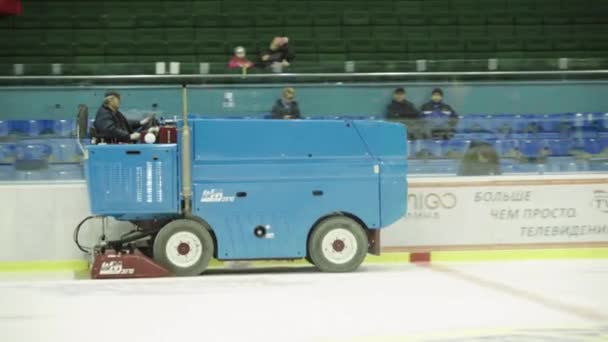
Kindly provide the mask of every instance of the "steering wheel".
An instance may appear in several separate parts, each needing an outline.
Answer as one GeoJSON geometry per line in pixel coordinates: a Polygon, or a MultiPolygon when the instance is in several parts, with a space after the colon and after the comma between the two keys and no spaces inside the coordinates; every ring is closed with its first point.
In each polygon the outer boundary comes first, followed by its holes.
{"type": "Polygon", "coordinates": [[[145,124],[138,128],[140,129],[136,130],[141,133],[142,132],[144,132],[148,130],[152,127],[159,126],[160,124],[160,123],[156,118],[154,114],[153,113],[150,117],[149,115],[150,120],[145,124]]]}

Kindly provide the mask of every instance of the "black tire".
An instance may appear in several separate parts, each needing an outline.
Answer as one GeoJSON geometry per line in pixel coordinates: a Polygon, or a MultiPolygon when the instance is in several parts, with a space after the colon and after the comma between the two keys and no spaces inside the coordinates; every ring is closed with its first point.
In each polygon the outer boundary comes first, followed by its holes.
{"type": "Polygon", "coordinates": [[[335,216],[324,219],[315,226],[308,242],[308,254],[313,263],[322,271],[327,272],[350,272],[356,270],[361,264],[366,257],[368,246],[368,242],[367,235],[363,227],[357,221],[345,216],[335,216]],[[332,239],[330,234],[336,234],[337,237],[346,237],[347,242],[339,238],[335,240],[329,249],[327,244],[323,247],[323,241],[325,238],[332,239]],[[341,245],[336,246],[336,241],[342,241],[341,245]],[[343,260],[336,260],[342,257],[346,258],[343,260]],[[355,252],[349,252],[354,248],[355,252]],[[330,257],[333,252],[334,257],[330,257]]]}
{"type": "Polygon", "coordinates": [[[154,241],[153,248],[154,260],[178,276],[194,276],[199,275],[205,271],[214,254],[214,241],[209,231],[209,227],[199,222],[185,219],[180,219],[171,222],[164,226],[159,232],[154,241]],[[185,264],[180,265],[177,260],[175,255],[169,256],[167,250],[168,245],[170,241],[174,244],[175,240],[171,241],[171,237],[179,238],[179,233],[186,238],[187,242],[180,242],[179,246],[175,247],[178,254],[186,256],[192,251],[195,259],[189,261],[185,264]],[[183,244],[187,244],[186,250],[184,255],[179,249],[183,244]],[[200,255],[196,257],[198,253],[200,247],[200,255]]]}

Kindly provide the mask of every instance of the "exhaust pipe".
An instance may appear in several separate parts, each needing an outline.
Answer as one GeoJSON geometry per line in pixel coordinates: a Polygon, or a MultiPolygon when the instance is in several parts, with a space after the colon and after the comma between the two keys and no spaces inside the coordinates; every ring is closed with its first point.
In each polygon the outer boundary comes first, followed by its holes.
{"type": "Polygon", "coordinates": [[[182,181],[182,195],[184,199],[183,215],[191,215],[192,211],[192,207],[191,203],[192,199],[192,189],[191,166],[191,129],[188,123],[187,94],[187,89],[185,85],[182,86],[182,110],[183,122],[181,138],[181,159],[182,181]]]}

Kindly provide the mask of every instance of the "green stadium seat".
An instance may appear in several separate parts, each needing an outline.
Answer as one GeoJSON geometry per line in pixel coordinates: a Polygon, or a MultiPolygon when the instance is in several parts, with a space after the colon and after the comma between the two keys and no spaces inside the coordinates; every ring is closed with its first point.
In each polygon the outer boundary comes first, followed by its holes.
{"type": "Polygon", "coordinates": [[[62,42],[52,42],[48,43],[48,42],[44,45],[44,49],[40,53],[41,56],[73,56],[75,51],[73,45],[71,41],[66,41],[62,42]]]}
{"type": "Polygon", "coordinates": [[[573,32],[570,26],[566,25],[545,25],[543,28],[543,35],[550,39],[562,39],[564,38],[569,39],[573,36],[573,32]]]}
{"type": "Polygon", "coordinates": [[[345,53],[348,49],[344,40],[330,39],[322,39],[317,41],[317,50],[319,54],[345,53]]]}
{"type": "Polygon", "coordinates": [[[490,39],[479,38],[475,38],[466,41],[466,51],[469,52],[493,52],[496,50],[494,46],[494,41],[490,39]]]}
{"type": "Polygon", "coordinates": [[[402,35],[400,26],[372,26],[372,37],[375,39],[401,39],[402,35]]]}
{"type": "Polygon", "coordinates": [[[254,27],[255,23],[255,18],[249,14],[243,15],[225,15],[223,26],[226,27],[245,28],[249,28],[254,27]]]}
{"type": "Polygon", "coordinates": [[[348,26],[366,26],[370,25],[370,17],[368,13],[366,12],[345,12],[342,21],[343,25],[348,26]]]}
{"type": "Polygon", "coordinates": [[[524,58],[525,54],[524,52],[520,51],[498,51],[500,52],[496,52],[496,56],[495,57],[499,59],[499,69],[503,70],[502,66],[504,62],[505,59],[520,59],[524,58]]]}
{"type": "Polygon", "coordinates": [[[543,23],[546,25],[566,25],[570,24],[572,19],[570,15],[567,14],[557,13],[556,14],[543,16],[543,23]]]}
{"type": "Polygon", "coordinates": [[[553,49],[552,44],[552,42],[546,39],[542,38],[531,38],[529,39],[525,39],[524,42],[524,49],[527,51],[550,51],[553,49]]]}
{"type": "Polygon", "coordinates": [[[105,52],[107,55],[118,56],[131,56],[136,54],[137,52],[135,48],[135,44],[128,42],[113,42],[105,45],[105,52]]]}
{"type": "Polygon", "coordinates": [[[335,14],[329,13],[331,14],[323,14],[319,13],[312,18],[313,20],[313,25],[318,26],[337,26],[341,25],[341,18],[335,14]]]}
{"type": "Polygon", "coordinates": [[[194,30],[185,28],[169,28],[165,30],[165,36],[168,42],[178,42],[182,43],[193,42],[196,38],[194,30]]]}
{"type": "Polygon", "coordinates": [[[435,50],[434,42],[426,39],[417,39],[415,40],[408,40],[407,43],[407,50],[411,52],[434,52],[435,50]]]}
{"type": "Polygon", "coordinates": [[[165,17],[165,27],[172,28],[179,28],[183,27],[185,28],[189,28],[193,27],[195,22],[196,16],[192,14],[179,15],[175,14],[167,14],[165,17]]]}
{"type": "Polygon", "coordinates": [[[207,41],[197,41],[196,43],[197,55],[214,54],[223,54],[227,60],[232,52],[233,51],[229,51],[233,47],[228,48],[225,42],[221,40],[211,40],[207,41]]]}
{"type": "Polygon", "coordinates": [[[522,40],[515,38],[505,38],[501,39],[496,40],[496,47],[497,51],[523,51],[524,49],[524,45],[522,40]]]}
{"type": "MultiPolygon", "coordinates": [[[[321,64],[326,63],[344,63],[347,59],[347,58],[346,54],[342,53],[325,53],[321,54],[321,52],[318,56],[319,61],[321,64]]],[[[342,65],[341,67],[343,71],[344,70],[344,66],[342,65]]]]}
{"type": "Polygon", "coordinates": [[[284,25],[284,18],[281,16],[277,17],[276,15],[270,14],[258,14],[255,18],[255,26],[258,27],[271,27],[280,26],[284,25]]]}
{"type": "Polygon", "coordinates": [[[195,36],[197,41],[223,40],[225,39],[224,30],[223,30],[219,28],[197,28],[195,36]]]}
{"type": "Polygon", "coordinates": [[[428,39],[429,37],[429,31],[428,27],[424,26],[420,26],[422,27],[401,27],[402,37],[406,37],[408,40],[411,39],[428,39]]]}
{"type": "Polygon", "coordinates": [[[426,16],[420,15],[413,15],[401,14],[400,17],[400,24],[406,26],[423,26],[428,24],[428,19],[426,16]]]}
{"type": "Polygon", "coordinates": [[[244,42],[254,40],[256,37],[256,32],[248,28],[225,28],[224,31],[226,41],[233,42],[244,42]]]}
{"type": "Polygon", "coordinates": [[[299,40],[295,40],[291,45],[290,43],[291,48],[295,51],[296,55],[299,55],[300,53],[309,54],[315,54],[317,53],[317,49],[316,44],[314,40],[306,40],[303,39],[299,40]]]}
{"type": "Polygon", "coordinates": [[[156,28],[163,27],[165,20],[164,16],[161,11],[156,13],[137,14],[136,19],[136,28],[156,28]]]}
{"type": "Polygon", "coordinates": [[[197,27],[209,27],[213,28],[222,27],[223,25],[224,20],[224,16],[217,14],[199,14],[194,17],[194,26],[197,27]]]}
{"type": "Polygon", "coordinates": [[[135,43],[158,44],[164,43],[166,40],[165,29],[155,29],[149,28],[151,29],[142,28],[144,29],[137,29],[135,32],[135,43]]]}
{"type": "Polygon", "coordinates": [[[414,10],[418,10],[422,11],[423,6],[422,8],[423,1],[421,0],[398,0],[393,3],[396,9],[414,10]]]}
{"type": "Polygon", "coordinates": [[[511,37],[515,35],[515,28],[514,26],[506,25],[488,25],[487,28],[487,32],[488,36],[493,37],[501,38],[502,37],[511,37]]]}
{"type": "Polygon", "coordinates": [[[313,35],[318,39],[339,39],[342,37],[342,33],[340,28],[338,27],[313,27],[313,35]]]}
{"type": "Polygon", "coordinates": [[[585,25],[588,24],[604,24],[608,22],[608,18],[605,17],[607,16],[593,15],[586,15],[582,16],[575,16],[573,19],[573,23],[578,25],[581,24],[585,25]]]}
{"type": "Polygon", "coordinates": [[[524,38],[532,36],[538,36],[542,35],[543,29],[544,28],[540,25],[519,25],[514,28],[518,37],[520,37],[524,38]]]}
{"type": "MultiPolygon", "coordinates": [[[[319,58],[317,54],[313,53],[298,53],[296,59],[297,57],[297,62],[293,64],[295,65],[299,65],[301,61],[302,62],[306,63],[313,62],[318,62],[319,58]]],[[[291,68],[288,70],[292,70],[291,68]]]]}
{"type": "Polygon", "coordinates": [[[432,25],[454,25],[458,24],[458,17],[457,17],[452,14],[446,14],[442,15],[435,15],[430,17],[429,23],[432,25]]]}
{"type": "Polygon", "coordinates": [[[350,54],[351,53],[355,52],[360,53],[358,52],[365,53],[374,53],[375,51],[375,47],[374,42],[368,39],[351,39],[347,41],[347,48],[350,54]]]}
{"type": "MultiPolygon", "coordinates": [[[[278,3],[278,7],[280,7],[280,12],[283,13],[290,13],[295,14],[300,13],[302,14],[309,13],[309,5],[307,1],[282,1],[278,3]]],[[[313,12],[315,11],[310,11],[313,12]]]]}
{"type": "Polygon", "coordinates": [[[13,22],[13,18],[9,16],[0,16],[0,28],[1,30],[5,30],[10,29],[14,27],[13,22]]]}
{"type": "Polygon", "coordinates": [[[75,15],[73,19],[72,26],[75,29],[100,29],[106,27],[106,15],[94,14],[80,13],[75,15]]]}
{"type": "Polygon", "coordinates": [[[531,15],[520,15],[515,17],[515,21],[516,25],[541,25],[543,22],[543,18],[542,16],[538,14],[534,15],[530,14],[531,15]]]}
{"type": "MultiPolygon", "coordinates": [[[[106,32],[101,30],[85,29],[79,30],[72,30],[72,38],[75,44],[79,45],[77,44],[92,42],[99,42],[104,43],[106,40],[106,32]]],[[[133,32],[132,30],[129,32],[133,32]]]]}
{"type": "Polygon", "coordinates": [[[485,16],[478,14],[467,14],[463,15],[459,15],[457,19],[459,25],[463,26],[474,25],[485,25],[487,21],[485,16]]]}
{"type": "Polygon", "coordinates": [[[483,6],[480,4],[480,0],[451,0],[450,3],[450,10],[454,12],[474,12],[479,11],[477,10],[483,6]]]}
{"type": "Polygon", "coordinates": [[[307,39],[312,39],[314,35],[313,36],[313,31],[311,27],[307,27],[306,26],[302,27],[286,27],[284,28],[280,31],[276,31],[274,32],[279,32],[279,35],[284,35],[291,39],[296,41],[302,39],[306,40],[307,39]]]}
{"type": "Polygon", "coordinates": [[[221,1],[194,1],[193,4],[193,10],[194,14],[199,15],[208,15],[217,14],[221,13],[221,1]]]}
{"type": "Polygon", "coordinates": [[[44,35],[44,41],[48,43],[63,43],[67,42],[72,43],[75,39],[73,30],[57,29],[59,30],[45,30],[44,35]]]}
{"type": "Polygon", "coordinates": [[[394,13],[388,12],[377,12],[372,14],[371,23],[372,25],[379,26],[395,26],[399,25],[400,20],[398,15],[394,13]]]}
{"type": "Polygon", "coordinates": [[[385,53],[390,53],[401,54],[402,58],[407,50],[407,44],[402,40],[397,38],[395,39],[381,39],[376,41],[376,49],[380,54],[385,53]]]}
{"type": "Polygon", "coordinates": [[[486,20],[489,25],[513,25],[514,23],[514,19],[512,16],[502,15],[494,16],[496,15],[489,15],[486,20]]]}
{"type": "Polygon", "coordinates": [[[122,28],[136,28],[136,18],[133,14],[127,13],[122,13],[120,14],[116,14],[106,20],[106,27],[111,29],[122,28]]]}
{"type": "Polygon", "coordinates": [[[301,14],[287,14],[283,17],[285,26],[312,26],[313,22],[313,17],[304,13],[299,13],[301,14]]]}
{"type": "Polygon", "coordinates": [[[434,39],[449,38],[451,37],[454,38],[458,37],[460,35],[458,26],[430,26],[429,29],[430,37],[434,39]]]}
{"type": "Polygon", "coordinates": [[[76,43],[73,48],[74,54],[76,56],[102,56],[105,52],[105,43],[102,41],[90,41],[86,42],[76,43]]]}
{"type": "Polygon", "coordinates": [[[486,37],[488,34],[486,25],[473,25],[469,26],[460,26],[460,36],[463,38],[469,38],[486,37]]]}
{"type": "Polygon", "coordinates": [[[577,40],[572,39],[566,40],[559,39],[553,42],[553,49],[559,51],[580,51],[584,49],[583,41],[577,40]]]}
{"type": "Polygon", "coordinates": [[[106,50],[105,61],[105,63],[112,64],[133,63],[137,62],[136,61],[135,55],[131,54],[122,54],[116,55],[108,54],[106,50]]]}
{"type": "Polygon", "coordinates": [[[465,42],[458,39],[441,39],[439,40],[435,40],[435,51],[442,54],[449,53],[462,53],[465,49],[465,42]]]}
{"type": "Polygon", "coordinates": [[[371,31],[369,27],[343,27],[343,34],[344,38],[349,39],[370,38],[371,36],[371,31]]]}

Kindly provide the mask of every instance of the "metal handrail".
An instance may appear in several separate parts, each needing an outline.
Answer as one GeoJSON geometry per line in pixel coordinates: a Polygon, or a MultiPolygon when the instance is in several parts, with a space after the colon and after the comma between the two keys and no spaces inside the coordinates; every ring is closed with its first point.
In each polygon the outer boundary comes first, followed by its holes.
{"type": "Polygon", "coordinates": [[[349,73],[279,73],[257,74],[249,74],[245,76],[238,74],[194,74],[172,75],[149,75],[145,74],[139,75],[44,75],[36,76],[32,75],[26,76],[0,76],[0,81],[33,81],[38,80],[43,81],[56,80],[60,81],[79,80],[163,80],[198,81],[206,79],[256,79],[289,78],[297,77],[302,78],[316,78],[320,77],[333,78],[370,77],[411,77],[434,76],[534,76],[553,75],[557,76],[562,75],[608,75],[608,70],[603,69],[599,70],[560,70],[538,71],[472,71],[450,72],[377,72],[363,73],[359,72],[349,73]]]}

